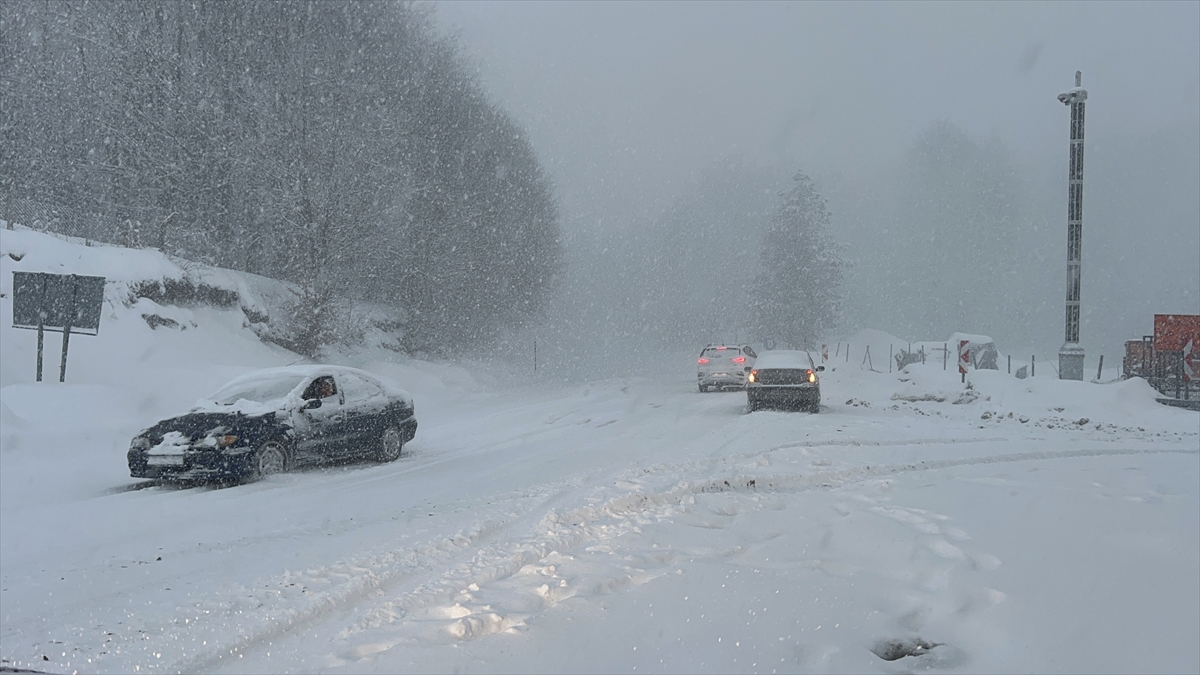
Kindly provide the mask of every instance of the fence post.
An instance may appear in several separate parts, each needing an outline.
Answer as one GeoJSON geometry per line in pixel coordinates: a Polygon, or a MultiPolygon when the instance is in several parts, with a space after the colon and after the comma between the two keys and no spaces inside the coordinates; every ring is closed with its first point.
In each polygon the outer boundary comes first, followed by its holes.
{"type": "Polygon", "coordinates": [[[37,331],[37,343],[36,366],[36,382],[42,382],[43,360],[44,330],[43,320],[39,312],[39,317],[37,331]]]}
{"type": "Polygon", "coordinates": [[[893,354],[893,346],[889,343],[889,373],[892,373],[892,364],[894,359],[893,354]]]}
{"type": "Polygon", "coordinates": [[[850,352],[850,343],[847,343],[847,350],[845,359],[848,364],[850,352]]]}
{"type": "Polygon", "coordinates": [[[1012,374],[1011,367],[1011,353],[1007,358],[1007,362],[1008,374],[1012,374]]]}
{"type": "Polygon", "coordinates": [[[1098,382],[1101,379],[1102,375],[1102,370],[1103,366],[1104,356],[1100,355],[1098,368],[1097,371],[1097,376],[1096,378],[1098,382]]]}
{"type": "Polygon", "coordinates": [[[943,356],[943,369],[947,371],[948,351],[948,343],[944,343],[943,356]]]}
{"type": "Polygon", "coordinates": [[[1178,365],[1175,380],[1175,398],[1180,399],[1180,388],[1183,378],[1183,353],[1181,349],[1177,362],[1178,365]]]}
{"type": "Polygon", "coordinates": [[[1036,355],[1031,355],[1030,373],[1030,377],[1033,377],[1035,375],[1036,365],[1036,355]]]}

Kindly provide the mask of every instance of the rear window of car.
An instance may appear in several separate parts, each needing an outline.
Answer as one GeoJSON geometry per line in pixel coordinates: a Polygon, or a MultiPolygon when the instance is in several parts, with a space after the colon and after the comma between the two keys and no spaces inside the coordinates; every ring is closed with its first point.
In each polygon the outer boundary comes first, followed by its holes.
{"type": "Polygon", "coordinates": [[[221,389],[210,397],[212,401],[224,405],[231,405],[240,400],[245,400],[265,403],[285,398],[291,392],[303,381],[304,377],[299,375],[283,375],[279,376],[233,383],[221,389]]]}
{"type": "Polygon", "coordinates": [[[727,347],[725,348],[707,348],[702,352],[702,356],[710,358],[732,357],[740,355],[741,351],[738,347],[727,347]]]}

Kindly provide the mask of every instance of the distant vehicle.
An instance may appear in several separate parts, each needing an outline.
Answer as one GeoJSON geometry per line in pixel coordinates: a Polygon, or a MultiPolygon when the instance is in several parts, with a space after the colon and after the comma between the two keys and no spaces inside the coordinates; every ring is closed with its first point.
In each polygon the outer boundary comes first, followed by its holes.
{"type": "Polygon", "coordinates": [[[329,366],[294,366],[256,371],[233,380],[184,415],[164,420],[136,435],[126,456],[132,477],[172,480],[198,480],[255,479],[301,467],[361,458],[389,462],[401,457],[404,444],[413,438],[418,428],[411,395],[358,369],[329,366]]]}
{"type": "Polygon", "coordinates": [[[698,360],[698,389],[703,393],[711,389],[742,388],[746,385],[746,377],[754,365],[757,355],[749,345],[709,345],[703,349],[698,360]]]}
{"type": "Polygon", "coordinates": [[[754,368],[749,373],[746,387],[748,407],[751,412],[767,407],[798,408],[813,413],[820,412],[820,382],[817,373],[824,371],[824,366],[816,366],[811,355],[804,351],[779,350],[765,352],[758,358],[754,368]]]}

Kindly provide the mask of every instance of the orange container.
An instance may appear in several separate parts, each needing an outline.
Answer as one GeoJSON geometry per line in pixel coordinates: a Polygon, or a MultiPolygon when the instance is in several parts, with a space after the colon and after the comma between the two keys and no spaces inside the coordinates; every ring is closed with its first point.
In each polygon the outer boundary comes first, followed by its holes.
{"type": "Polygon", "coordinates": [[[1200,347],[1200,315],[1166,314],[1155,314],[1154,319],[1154,340],[1153,344],[1155,351],[1164,352],[1180,352],[1190,340],[1194,341],[1195,346],[1200,347]]]}

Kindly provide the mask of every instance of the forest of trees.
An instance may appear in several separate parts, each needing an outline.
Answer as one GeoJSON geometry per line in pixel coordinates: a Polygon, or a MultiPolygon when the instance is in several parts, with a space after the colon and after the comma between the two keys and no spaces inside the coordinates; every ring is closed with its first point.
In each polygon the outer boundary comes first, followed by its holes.
{"type": "Polygon", "coordinates": [[[649,260],[645,299],[652,314],[644,319],[656,327],[665,345],[752,340],[749,299],[768,225],[786,184],[781,178],[787,174],[775,167],[763,167],[726,159],[701,170],[695,181],[685,189],[654,222],[643,245],[649,260]]]}
{"type": "MultiPolygon", "coordinates": [[[[623,225],[595,229],[595,236],[571,241],[572,271],[556,299],[547,324],[539,327],[543,363],[560,362],[580,372],[596,372],[589,353],[609,359],[614,354],[644,370],[659,368],[663,353],[695,352],[708,343],[750,343],[760,347],[770,338],[779,348],[813,346],[821,339],[836,339],[844,296],[842,248],[836,241],[835,220],[828,210],[797,211],[799,189],[794,166],[759,162],[728,155],[698,169],[657,214],[623,225]]],[[[823,205],[814,182],[804,179],[805,207],[823,205]]]]}
{"type": "Polygon", "coordinates": [[[847,279],[847,325],[884,330],[911,339],[940,339],[956,331],[984,333],[1007,345],[1016,340],[1052,344],[1061,338],[1061,304],[1063,277],[1060,273],[1062,195],[1052,175],[1037,186],[996,137],[979,142],[951,122],[938,121],[922,130],[895,164],[858,181],[828,181],[826,193],[839,214],[839,238],[856,273],[847,279]]]}
{"type": "MultiPolygon", "coordinates": [[[[0,2],[0,218],[34,215],[67,234],[117,243],[157,247],[169,253],[293,282],[304,290],[296,306],[301,329],[306,317],[328,327],[340,298],[389,306],[405,317],[397,339],[404,349],[444,352],[467,348],[539,315],[562,261],[557,207],[552,188],[523,130],[489,99],[452,38],[438,34],[426,7],[396,2],[275,2],[198,0],[193,2],[0,2]]],[[[309,336],[312,348],[331,337],[319,331],[309,336]]]]}

